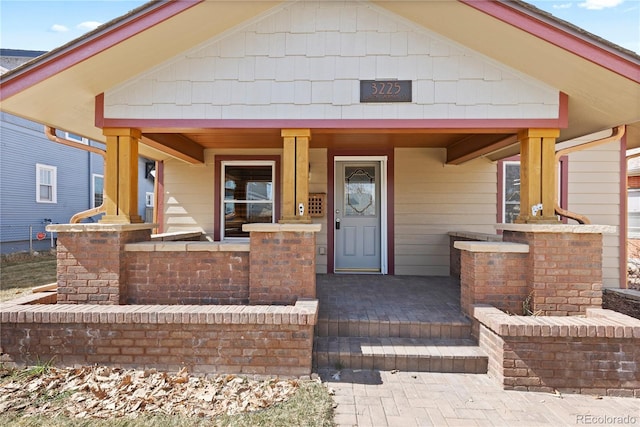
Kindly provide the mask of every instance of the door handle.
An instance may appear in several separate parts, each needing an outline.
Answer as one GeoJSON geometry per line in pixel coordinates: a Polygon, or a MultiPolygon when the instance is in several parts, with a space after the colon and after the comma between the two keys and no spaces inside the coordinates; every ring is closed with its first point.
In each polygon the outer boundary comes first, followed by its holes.
{"type": "Polygon", "coordinates": [[[341,221],[338,217],[335,222],[335,229],[338,230],[340,229],[340,225],[341,221]]]}

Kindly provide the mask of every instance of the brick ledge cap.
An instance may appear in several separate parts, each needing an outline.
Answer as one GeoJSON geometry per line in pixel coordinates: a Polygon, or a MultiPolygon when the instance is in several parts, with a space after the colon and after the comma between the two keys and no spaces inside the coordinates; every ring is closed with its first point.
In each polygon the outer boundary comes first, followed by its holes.
{"type": "Polygon", "coordinates": [[[529,245],[509,242],[495,242],[473,241],[456,241],[454,244],[454,248],[470,252],[495,253],[529,253],[529,245]]]}
{"type": "Polygon", "coordinates": [[[53,224],[46,226],[46,230],[52,232],[121,232],[125,231],[148,230],[158,227],[157,224],[142,223],[138,224],[105,224],[95,223],[87,224],[83,223],[81,224],[53,224]]]}
{"type": "Polygon", "coordinates": [[[540,337],[553,338],[557,337],[590,338],[611,338],[640,339],[640,320],[607,309],[587,308],[586,317],[572,316],[512,316],[490,305],[478,304],[472,307],[473,317],[480,323],[502,337],[540,337]]]}
{"type": "Polygon", "coordinates": [[[267,232],[271,233],[278,232],[321,232],[321,224],[289,224],[283,223],[285,224],[266,223],[268,224],[260,223],[255,223],[253,224],[244,224],[242,227],[243,231],[253,232],[267,232]]]}
{"type": "Polygon", "coordinates": [[[540,233],[561,233],[584,234],[614,234],[618,228],[614,226],[604,225],[584,225],[562,224],[496,224],[496,230],[523,232],[540,233]]]}

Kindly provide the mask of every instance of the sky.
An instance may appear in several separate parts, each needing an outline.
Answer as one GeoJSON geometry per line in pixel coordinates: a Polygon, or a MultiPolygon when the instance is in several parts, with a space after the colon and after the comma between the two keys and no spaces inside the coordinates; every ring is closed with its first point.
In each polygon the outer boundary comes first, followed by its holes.
{"type": "MultiPolygon", "coordinates": [[[[113,0],[0,0],[0,48],[38,50],[47,51],[63,45],[101,24],[122,15],[147,1],[113,0]]],[[[640,54],[640,0],[528,0],[529,3],[561,19],[565,20],[609,41],[640,54]]]]}

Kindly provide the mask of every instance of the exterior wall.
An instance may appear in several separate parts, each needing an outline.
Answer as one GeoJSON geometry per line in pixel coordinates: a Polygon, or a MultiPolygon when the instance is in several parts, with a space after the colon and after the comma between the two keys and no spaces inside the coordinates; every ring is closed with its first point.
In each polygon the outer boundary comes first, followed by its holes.
{"type": "Polygon", "coordinates": [[[399,275],[431,275],[444,276],[449,275],[449,231],[466,231],[495,234],[496,211],[497,207],[496,194],[497,183],[496,164],[483,159],[479,159],[457,166],[444,165],[445,149],[411,148],[397,148],[394,155],[395,183],[395,273],[399,275]]]}
{"type": "Polygon", "coordinates": [[[212,156],[207,156],[207,161],[205,165],[192,165],[173,159],[164,161],[164,194],[158,196],[163,198],[163,219],[162,232],[167,233],[198,231],[210,235],[213,241],[214,217],[214,191],[213,187],[217,181],[214,177],[214,168],[212,156]]]}
{"type": "Polygon", "coordinates": [[[568,210],[585,215],[590,219],[592,224],[605,225],[611,225],[618,228],[616,232],[604,236],[603,255],[603,287],[608,288],[621,288],[619,245],[620,246],[620,224],[621,206],[620,182],[626,178],[620,174],[620,142],[611,143],[570,154],[569,163],[568,210]]]}
{"type": "MultiPolygon", "coordinates": [[[[395,255],[396,274],[439,275],[445,276],[449,274],[449,238],[447,233],[454,229],[495,234],[496,204],[496,164],[481,159],[458,166],[443,166],[445,151],[440,149],[397,148],[394,155],[395,171],[395,255]],[[474,211],[469,211],[468,204],[474,204],[474,211]]],[[[282,150],[207,150],[205,166],[188,165],[178,161],[165,162],[164,232],[191,231],[203,231],[212,241],[215,221],[213,187],[218,181],[214,175],[215,155],[279,155],[282,150]]],[[[310,192],[327,193],[327,149],[310,149],[310,192]]],[[[312,219],[314,223],[321,224],[322,230],[316,235],[316,272],[327,273],[327,225],[326,216],[312,219]],[[324,255],[317,254],[323,249],[324,255]]]]}
{"type": "Polygon", "coordinates": [[[165,160],[164,167],[164,184],[163,205],[164,209],[163,216],[164,220],[162,232],[166,233],[196,231],[205,233],[208,240],[213,241],[214,229],[214,221],[219,220],[219,215],[214,212],[214,185],[220,185],[220,178],[215,176],[215,155],[236,155],[240,156],[263,155],[281,155],[281,149],[259,150],[210,150],[205,150],[205,163],[201,165],[190,165],[178,160],[165,160]]]}
{"type": "Polygon", "coordinates": [[[518,72],[372,4],[352,2],[316,2],[287,3],[177,57],[105,93],[105,117],[128,117],[150,119],[311,119],[393,119],[430,118],[434,119],[557,118],[559,113],[559,92],[518,72]],[[412,103],[390,105],[360,104],[359,81],[390,78],[413,80],[412,103]]]}

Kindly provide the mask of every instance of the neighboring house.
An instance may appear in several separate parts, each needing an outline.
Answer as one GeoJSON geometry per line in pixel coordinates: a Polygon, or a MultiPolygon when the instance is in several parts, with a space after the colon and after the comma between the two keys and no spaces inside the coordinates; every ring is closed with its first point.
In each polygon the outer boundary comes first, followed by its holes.
{"type": "MultiPolygon", "coordinates": [[[[158,218],[162,232],[200,231],[212,242],[248,238],[243,223],[311,222],[322,225],[315,244],[317,273],[362,272],[403,275],[448,275],[450,266],[448,231],[495,232],[495,224],[515,215],[521,223],[557,222],[553,193],[558,192],[562,208],[590,218],[592,223],[615,226],[617,231],[604,237],[603,275],[606,287],[625,287],[626,243],[625,149],[640,145],[638,131],[640,116],[639,57],[523,3],[483,1],[426,2],[298,2],[274,3],[171,2],[149,3],[91,34],[44,56],[30,66],[3,79],[3,110],[47,121],[115,146],[123,139],[143,155],[162,162],[158,218]],[[516,207],[514,182],[505,184],[501,162],[519,153],[526,153],[528,165],[516,184],[527,186],[525,208],[516,207]],[[619,124],[627,127],[606,143],[567,154],[558,184],[553,182],[553,150],[610,136],[619,124]],[[308,194],[322,203],[317,214],[308,204],[308,194]],[[527,146],[535,140],[547,147],[542,154],[527,146]],[[37,105],[26,105],[25,97],[43,97],[37,105]]],[[[136,213],[118,205],[116,198],[106,221],[137,223],[136,213]]],[[[113,159],[121,177],[118,191],[127,197],[126,159],[113,159]]]]}
{"type": "MultiPolygon", "coordinates": [[[[99,206],[102,202],[104,174],[104,163],[103,156],[53,142],[45,136],[43,124],[0,112],[0,252],[4,254],[32,250],[44,250],[54,247],[55,236],[45,230],[46,225],[52,223],[68,223],[74,214],[99,206]]],[[[153,206],[154,177],[145,178],[146,164],[150,161],[140,157],[138,163],[140,180],[138,212],[144,217],[146,213],[146,199],[153,206]]],[[[6,70],[15,68],[36,57],[46,53],[42,51],[0,49],[0,65],[6,70]]],[[[104,144],[59,130],[57,136],[104,150],[104,144]]],[[[93,215],[82,222],[96,222],[102,215],[93,215]]]]}

